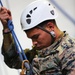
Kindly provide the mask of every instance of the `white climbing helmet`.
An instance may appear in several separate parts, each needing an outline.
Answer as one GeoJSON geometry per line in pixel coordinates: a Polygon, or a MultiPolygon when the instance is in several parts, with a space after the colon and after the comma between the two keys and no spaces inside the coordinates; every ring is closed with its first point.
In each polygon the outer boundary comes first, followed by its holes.
{"type": "Polygon", "coordinates": [[[32,28],[36,26],[42,22],[46,20],[54,19],[58,16],[56,11],[54,7],[51,5],[49,0],[37,0],[33,2],[26,7],[22,13],[20,21],[21,21],[21,25],[23,30],[27,30],[32,28]]]}

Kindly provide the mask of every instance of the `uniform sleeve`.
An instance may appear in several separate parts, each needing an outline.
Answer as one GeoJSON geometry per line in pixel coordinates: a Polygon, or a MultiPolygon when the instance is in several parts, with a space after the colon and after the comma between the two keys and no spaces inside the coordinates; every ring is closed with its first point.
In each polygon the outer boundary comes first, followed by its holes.
{"type": "Polygon", "coordinates": [[[21,61],[18,53],[17,52],[14,44],[11,44],[6,52],[4,49],[4,46],[2,44],[2,53],[4,57],[4,61],[8,67],[18,69],[22,68],[21,67],[22,61],[21,61]]]}
{"type": "Polygon", "coordinates": [[[18,69],[22,68],[21,67],[22,60],[21,62],[19,55],[17,51],[14,43],[13,40],[11,33],[7,33],[9,34],[3,34],[3,40],[2,49],[1,50],[4,57],[4,61],[8,67],[18,69]]]}
{"type": "MultiPolygon", "coordinates": [[[[3,40],[2,49],[1,48],[2,52],[2,53],[4,57],[4,61],[8,67],[18,69],[20,69],[22,65],[22,62],[16,48],[16,44],[15,46],[13,39],[11,35],[11,33],[7,33],[9,34],[3,34],[3,38],[4,36],[3,40]]],[[[32,49],[33,50],[28,50],[30,51],[24,53],[26,54],[28,61],[29,59],[30,64],[37,53],[36,51],[32,49]]]]}

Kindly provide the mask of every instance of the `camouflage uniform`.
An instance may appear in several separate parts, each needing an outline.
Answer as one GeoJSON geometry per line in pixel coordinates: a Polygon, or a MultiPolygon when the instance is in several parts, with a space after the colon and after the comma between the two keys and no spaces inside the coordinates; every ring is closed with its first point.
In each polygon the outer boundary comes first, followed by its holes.
{"type": "MultiPolygon", "coordinates": [[[[33,58],[32,67],[32,68],[34,75],[67,75],[71,74],[73,67],[75,70],[75,40],[70,37],[67,33],[65,33],[56,41],[50,46],[44,49],[39,51],[38,54],[38,57],[36,58],[34,58],[35,54],[36,54],[38,53],[36,53],[33,51],[26,52],[28,53],[26,54],[29,61],[31,62],[33,58]],[[33,52],[34,54],[32,54],[33,52]]],[[[16,51],[15,45],[11,43],[9,46],[7,39],[9,38],[5,38],[5,41],[3,41],[2,49],[2,53],[4,56],[4,60],[7,65],[11,68],[13,68],[20,69],[21,67],[22,61],[21,61],[19,56],[17,52],[16,51]]],[[[9,36],[5,34],[4,37],[5,37],[9,36]]]]}
{"type": "Polygon", "coordinates": [[[71,38],[70,37],[67,33],[63,33],[65,34],[54,43],[50,46],[42,50],[40,50],[38,54],[39,54],[38,57],[39,58],[34,58],[33,61],[33,65],[32,63],[33,67],[33,71],[35,74],[36,75],[69,75],[71,72],[73,67],[74,69],[75,67],[75,40],[71,38]]]}

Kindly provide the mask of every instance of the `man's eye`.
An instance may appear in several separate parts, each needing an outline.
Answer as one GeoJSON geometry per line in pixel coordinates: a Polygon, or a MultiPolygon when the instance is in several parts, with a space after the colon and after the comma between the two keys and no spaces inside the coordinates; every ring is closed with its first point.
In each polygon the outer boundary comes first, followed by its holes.
{"type": "Polygon", "coordinates": [[[40,36],[39,35],[35,35],[31,38],[36,39],[40,36]]]}
{"type": "Polygon", "coordinates": [[[37,34],[35,37],[34,35],[34,38],[38,38],[37,34]]]}

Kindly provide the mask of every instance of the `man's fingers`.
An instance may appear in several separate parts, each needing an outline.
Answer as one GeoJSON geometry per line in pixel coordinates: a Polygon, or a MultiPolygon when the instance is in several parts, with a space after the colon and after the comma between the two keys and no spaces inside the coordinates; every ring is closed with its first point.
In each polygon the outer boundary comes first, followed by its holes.
{"type": "Polygon", "coordinates": [[[9,10],[4,7],[1,7],[1,10],[9,10]]]}
{"type": "Polygon", "coordinates": [[[8,11],[7,11],[10,16],[11,16],[11,13],[9,9],[8,11]]]}

